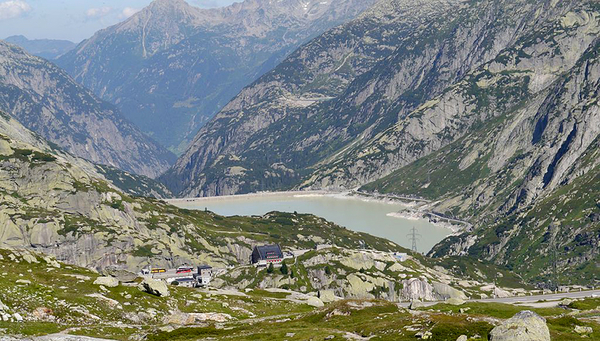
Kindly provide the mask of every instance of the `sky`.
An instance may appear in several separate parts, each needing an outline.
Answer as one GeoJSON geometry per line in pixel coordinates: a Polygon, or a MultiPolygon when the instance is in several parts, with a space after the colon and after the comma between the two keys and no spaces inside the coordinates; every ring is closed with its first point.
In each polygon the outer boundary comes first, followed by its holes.
{"type": "MultiPolygon", "coordinates": [[[[95,32],[124,20],[149,4],[152,0],[0,0],[0,40],[13,35],[23,35],[30,39],[66,39],[77,43],[84,39],[91,37],[95,32]]],[[[204,8],[211,8],[225,6],[239,0],[186,0],[192,5],[204,8]]]]}

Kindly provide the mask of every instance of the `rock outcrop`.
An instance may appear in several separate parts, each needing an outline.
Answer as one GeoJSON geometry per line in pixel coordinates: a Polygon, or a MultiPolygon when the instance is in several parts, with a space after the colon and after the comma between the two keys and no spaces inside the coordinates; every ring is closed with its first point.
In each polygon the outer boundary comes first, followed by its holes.
{"type": "Polygon", "coordinates": [[[164,297],[168,297],[170,294],[170,292],[167,285],[164,281],[146,278],[138,286],[139,290],[149,293],[156,296],[164,297]]]}
{"type": "Polygon", "coordinates": [[[521,311],[498,327],[495,327],[490,333],[490,341],[513,341],[517,340],[522,341],[551,341],[550,333],[545,319],[532,311],[521,311]]]}
{"type": "Polygon", "coordinates": [[[104,273],[112,277],[116,278],[119,282],[126,283],[130,283],[135,281],[138,277],[136,273],[123,269],[118,268],[114,266],[110,266],[103,269],[104,273]]]}
{"type": "Polygon", "coordinates": [[[108,276],[104,276],[106,277],[98,277],[92,284],[99,285],[106,287],[117,287],[119,284],[119,280],[116,278],[108,276]]]}

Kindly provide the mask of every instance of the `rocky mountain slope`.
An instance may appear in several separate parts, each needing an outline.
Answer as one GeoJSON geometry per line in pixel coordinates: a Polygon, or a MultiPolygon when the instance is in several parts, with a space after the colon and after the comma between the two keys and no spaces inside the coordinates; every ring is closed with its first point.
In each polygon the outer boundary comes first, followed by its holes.
{"type": "Polygon", "coordinates": [[[241,217],[224,218],[209,212],[182,210],[155,199],[136,197],[126,194],[106,179],[95,165],[55,149],[9,116],[2,113],[0,117],[0,194],[1,198],[0,223],[0,246],[35,248],[39,251],[56,256],[61,260],[73,264],[100,269],[110,265],[123,265],[136,270],[149,262],[156,266],[173,266],[182,264],[203,262],[222,266],[248,263],[252,246],[260,243],[277,242],[286,247],[311,248],[318,243],[326,243],[348,248],[358,248],[362,245],[381,251],[401,250],[398,246],[386,240],[365,234],[352,232],[313,216],[278,213],[272,213],[259,218],[241,217]]]}
{"type": "MultiPolygon", "coordinates": [[[[489,61],[516,42],[520,36],[537,28],[548,18],[560,17],[567,11],[565,2],[553,7],[549,1],[544,12],[536,5],[511,1],[499,2],[424,1],[418,4],[400,0],[381,1],[355,21],[330,31],[298,50],[274,70],[246,89],[197,135],[195,141],[164,179],[183,195],[203,195],[226,194],[281,187],[301,186],[349,188],[371,181],[396,169],[409,157],[413,160],[421,155],[411,151],[391,151],[382,156],[385,162],[378,162],[367,148],[370,140],[397,123],[409,122],[409,113],[460,80],[472,70],[489,61]],[[245,169],[240,175],[228,172],[232,166],[245,169]]],[[[433,143],[424,152],[440,148],[433,143]]]]}
{"type": "Polygon", "coordinates": [[[205,10],[193,7],[182,0],[157,0],[124,22],[100,31],[91,38],[79,44],[77,48],[58,59],[57,63],[66,70],[79,82],[92,90],[102,98],[116,104],[127,117],[158,141],[172,150],[183,151],[198,129],[243,88],[281,61],[285,56],[310,38],[352,18],[372,4],[375,0],[335,0],[331,1],[297,0],[272,1],[268,0],[249,0],[223,8],[205,10]]]}
{"type": "Polygon", "coordinates": [[[0,109],[11,114],[30,129],[37,132],[45,138],[71,153],[96,163],[110,165],[130,172],[154,177],[162,173],[174,159],[174,155],[161,147],[142,133],[122,116],[115,107],[98,99],[89,91],[73,81],[66,73],[54,65],[38,57],[32,56],[17,46],[0,41],[0,109]]]}
{"type": "Polygon", "coordinates": [[[53,148],[7,115],[1,115],[0,121],[0,247],[39,251],[67,263],[103,271],[113,266],[136,272],[146,266],[174,268],[183,264],[209,264],[223,271],[222,278],[215,280],[214,285],[226,289],[291,289],[305,295],[322,291],[330,297],[383,299],[393,301],[416,299],[429,300],[474,297],[488,297],[500,290],[507,295],[522,294],[521,284],[517,276],[492,265],[458,259],[434,260],[414,253],[407,261],[399,262],[391,252],[408,252],[392,242],[366,234],[353,232],[312,215],[272,212],[260,217],[222,217],[210,212],[179,209],[159,200],[128,195],[104,178],[93,164],[53,148]],[[295,274],[267,275],[248,265],[253,245],[278,242],[285,251],[304,251],[303,255],[289,264],[295,274]],[[489,284],[501,272],[503,290],[489,284]],[[319,244],[332,245],[327,249],[312,251],[319,244]]]}
{"type": "Polygon", "coordinates": [[[415,120],[393,127],[371,143],[381,150],[403,149],[402,144],[411,145],[406,139],[419,139],[422,145],[445,145],[444,140],[454,142],[442,149],[364,188],[389,193],[408,193],[436,200],[430,209],[471,220],[478,228],[474,231],[445,241],[432,252],[436,255],[467,253],[506,265],[539,281],[546,279],[569,283],[576,272],[579,280],[594,280],[600,256],[597,246],[600,241],[599,209],[596,192],[599,172],[598,151],[600,108],[597,101],[600,72],[598,55],[599,7],[595,3],[585,5],[546,25],[534,35],[526,36],[515,46],[470,75],[445,94],[413,113],[415,120]],[[416,122],[435,122],[436,135],[415,134],[416,122]],[[465,110],[449,117],[442,116],[449,106],[460,106],[465,110]]]}
{"type": "Polygon", "coordinates": [[[76,44],[70,41],[64,40],[40,39],[27,39],[25,36],[19,35],[15,36],[7,37],[4,41],[21,47],[31,54],[46,59],[51,60],[56,58],[75,48],[76,44]]]}
{"type": "Polygon", "coordinates": [[[322,188],[347,189],[367,184],[363,190],[425,197],[434,201],[428,209],[475,222],[476,231],[448,239],[433,253],[438,256],[467,253],[512,267],[536,281],[551,278],[554,262],[564,271],[563,281],[571,280],[575,272],[592,281],[598,261],[598,203],[594,197],[597,161],[596,156],[598,105],[596,100],[598,84],[597,59],[600,9],[596,1],[546,1],[534,4],[525,1],[427,2],[419,6],[393,0],[381,2],[354,21],[330,31],[295,52],[278,67],[247,88],[199,133],[191,147],[161,179],[182,196],[218,195],[282,188],[322,188]]]}

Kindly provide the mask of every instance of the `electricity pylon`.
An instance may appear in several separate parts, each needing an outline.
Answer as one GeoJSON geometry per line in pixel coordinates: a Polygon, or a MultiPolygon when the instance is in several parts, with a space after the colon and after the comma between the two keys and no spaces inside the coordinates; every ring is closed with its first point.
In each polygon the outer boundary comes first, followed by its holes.
{"type": "Polygon", "coordinates": [[[414,252],[418,252],[417,246],[417,242],[420,237],[422,237],[421,235],[417,233],[416,227],[413,226],[412,230],[411,228],[411,233],[406,236],[411,240],[412,246],[412,251],[414,252]]]}

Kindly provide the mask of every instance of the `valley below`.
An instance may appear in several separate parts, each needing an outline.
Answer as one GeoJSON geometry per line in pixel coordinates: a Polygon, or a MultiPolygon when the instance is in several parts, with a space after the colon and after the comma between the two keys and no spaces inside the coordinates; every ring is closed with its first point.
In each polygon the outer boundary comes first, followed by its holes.
{"type": "MultiPolygon", "coordinates": [[[[57,341],[318,340],[551,341],[600,340],[600,2],[561,0],[245,0],[214,8],[199,6],[222,1],[147,0],[139,10],[108,0],[112,7],[88,10],[87,19],[101,21],[100,13],[116,20],[80,43],[15,36],[0,41],[0,341],[57,341]]],[[[0,20],[7,5],[39,6],[41,1],[0,1],[0,20]]]]}

